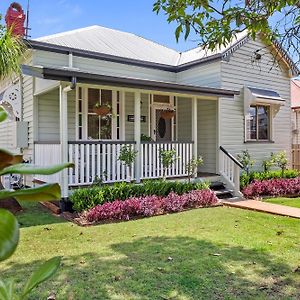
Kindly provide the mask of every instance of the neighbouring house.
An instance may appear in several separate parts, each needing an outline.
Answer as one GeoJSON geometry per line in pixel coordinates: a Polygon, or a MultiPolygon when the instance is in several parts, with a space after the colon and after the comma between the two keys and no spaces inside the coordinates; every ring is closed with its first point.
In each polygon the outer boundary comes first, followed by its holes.
{"type": "Polygon", "coordinates": [[[238,194],[240,167],[234,157],[244,149],[248,149],[260,168],[262,160],[274,152],[286,150],[289,155],[291,151],[291,110],[290,83],[291,77],[298,75],[299,71],[285,52],[276,44],[267,47],[260,39],[252,40],[243,32],[228,46],[213,52],[204,50],[200,47],[181,53],[133,34],[97,26],[93,26],[27,41],[29,49],[23,65],[23,75],[12,82],[8,80],[0,82],[0,103],[10,111],[10,120],[0,125],[0,146],[24,154],[25,158],[40,165],[49,165],[72,160],[76,168],[51,176],[34,176],[33,180],[37,183],[59,181],[62,185],[63,197],[67,197],[69,188],[90,185],[97,176],[107,183],[122,181],[127,178],[127,170],[118,159],[121,147],[127,145],[138,151],[132,170],[135,180],[162,177],[162,169],[159,157],[159,149],[175,149],[178,159],[168,171],[167,178],[181,178],[187,175],[185,166],[192,157],[203,155],[204,163],[199,169],[199,176],[219,174],[238,194]],[[96,102],[111,107],[110,111],[101,116],[95,113],[96,102]]]}
{"type": "Polygon", "coordinates": [[[292,117],[292,144],[296,145],[300,145],[300,119],[299,121],[300,115],[300,80],[298,79],[295,79],[291,80],[291,97],[292,117]]]}
{"type": "Polygon", "coordinates": [[[300,80],[296,78],[291,80],[291,93],[292,123],[292,168],[300,170],[300,80]]]}

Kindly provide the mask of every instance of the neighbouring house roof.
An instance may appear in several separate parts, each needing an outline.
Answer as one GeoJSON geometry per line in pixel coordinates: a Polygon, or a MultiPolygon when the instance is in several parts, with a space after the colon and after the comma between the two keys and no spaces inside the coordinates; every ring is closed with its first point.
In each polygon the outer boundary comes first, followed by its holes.
{"type": "Polygon", "coordinates": [[[292,79],[294,80],[291,80],[291,104],[292,108],[297,109],[299,109],[300,107],[300,80],[296,79],[292,79]]]}
{"type": "MultiPolygon", "coordinates": [[[[30,46],[37,49],[62,53],[72,53],[79,56],[102,59],[104,60],[161,69],[172,72],[179,72],[199,64],[218,59],[224,59],[243,45],[249,38],[246,30],[236,35],[232,42],[226,46],[221,47],[214,51],[207,50],[200,46],[184,52],[180,52],[139,36],[134,34],[95,25],[88,27],[47,36],[28,41],[30,46]]],[[[287,53],[278,43],[274,43],[274,45],[291,69],[294,74],[299,74],[299,70],[287,53]]]]}
{"type": "Polygon", "coordinates": [[[232,98],[240,93],[239,91],[225,89],[206,87],[168,82],[160,81],[137,79],[138,78],[119,77],[95,74],[62,68],[60,69],[56,68],[36,67],[24,65],[22,67],[23,74],[45,79],[82,83],[97,84],[130,88],[137,88],[143,90],[155,90],[183,94],[188,94],[206,96],[223,97],[232,98]]]}

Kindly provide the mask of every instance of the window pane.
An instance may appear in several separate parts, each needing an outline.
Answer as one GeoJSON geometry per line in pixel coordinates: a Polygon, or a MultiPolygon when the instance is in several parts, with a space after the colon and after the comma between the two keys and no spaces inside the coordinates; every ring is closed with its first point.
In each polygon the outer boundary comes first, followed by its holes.
{"type": "Polygon", "coordinates": [[[170,96],[166,95],[154,95],[153,97],[153,101],[157,103],[170,103],[170,96]]]}
{"type": "Polygon", "coordinates": [[[256,140],[257,138],[257,129],[256,112],[256,107],[250,107],[250,139],[256,140]]]}
{"type": "Polygon", "coordinates": [[[91,139],[99,139],[99,116],[95,115],[88,115],[88,138],[91,139]]]}
{"type": "Polygon", "coordinates": [[[112,91],[110,90],[101,90],[101,104],[105,105],[107,104],[111,106],[112,106],[112,91]]]}
{"type": "Polygon", "coordinates": [[[93,111],[95,104],[99,102],[100,96],[100,90],[96,89],[90,89],[89,87],[88,92],[88,112],[93,112],[93,111]]]}
{"type": "Polygon", "coordinates": [[[81,99],[82,99],[82,89],[80,86],[78,90],[79,93],[78,98],[81,99]]]}
{"type": "Polygon", "coordinates": [[[81,113],[82,111],[82,102],[80,99],[78,102],[78,112],[81,113]]]}
{"type": "Polygon", "coordinates": [[[263,140],[267,140],[269,137],[269,128],[268,130],[269,124],[269,108],[266,106],[259,106],[257,107],[258,119],[258,139],[263,140]]]}
{"type": "Polygon", "coordinates": [[[101,131],[100,138],[103,139],[111,139],[112,137],[112,129],[111,131],[112,125],[112,120],[111,116],[107,115],[107,116],[101,118],[101,131]]]}

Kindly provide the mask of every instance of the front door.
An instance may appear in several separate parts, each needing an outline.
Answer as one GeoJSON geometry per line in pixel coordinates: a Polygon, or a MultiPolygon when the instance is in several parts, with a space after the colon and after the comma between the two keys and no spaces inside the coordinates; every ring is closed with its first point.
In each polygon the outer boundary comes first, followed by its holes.
{"type": "Polygon", "coordinates": [[[172,139],[172,119],[165,119],[162,117],[161,116],[162,111],[163,113],[163,109],[155,109],[155,127],[154,132],[155,140],[157,141],[164,142],[171,141],[172,139]]]}

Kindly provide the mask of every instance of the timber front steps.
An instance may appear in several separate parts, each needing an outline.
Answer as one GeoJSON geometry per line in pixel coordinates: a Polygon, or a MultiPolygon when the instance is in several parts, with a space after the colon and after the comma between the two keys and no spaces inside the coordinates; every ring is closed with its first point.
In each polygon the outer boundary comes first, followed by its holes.
{"type": "Polygon", "coordinates": [[[231,202],[232,200],[232,202],[240,200],[242,200],[238,197],[234,197],[233,192],[233,190],[229,189],[225,183],[221,181],[221,178],[218,178],[218,180],[211,181],[210,188],[216,195],[219,200],[231,202]]]}

